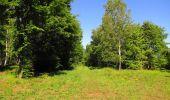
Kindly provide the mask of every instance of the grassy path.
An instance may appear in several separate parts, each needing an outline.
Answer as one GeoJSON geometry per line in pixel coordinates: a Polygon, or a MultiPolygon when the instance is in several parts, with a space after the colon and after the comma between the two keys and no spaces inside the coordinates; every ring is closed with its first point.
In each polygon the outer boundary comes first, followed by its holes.
{"type": "Polygon", "coordinates": [[[0,100],[55,100],[59,100],[57,99],[64,100],[170,100],[170,73],[166,72],[154,71],[144,71],[124,70],[120,71],[114,70],[110,68],[98,69],[91,70],[86,67],[81,66],[71,71],[63,71],[54,76],[44,75],[37,78],[25,79],[16,79],[14,73],[8,72],[0,72],[0,100]]]}

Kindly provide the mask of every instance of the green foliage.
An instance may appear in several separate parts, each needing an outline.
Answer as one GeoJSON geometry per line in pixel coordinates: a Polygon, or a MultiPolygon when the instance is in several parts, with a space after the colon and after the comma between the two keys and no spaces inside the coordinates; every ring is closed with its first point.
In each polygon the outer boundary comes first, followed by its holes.
{"type": "Polygon", "coordinates": [[[122,65],[121,65],[125,58],[123,55],[125,51],[124,50],[124,46],[128,30],[127,29],[127,28],[130,24],[131,23],[130,12],[127,8],[125,3],[121,0],[108,0],[108,2],[106,6],[106,10],[105,14],[103,18],[103,21],[102,26],[105,33],[108,34],[106,40],[109,41],[113,41],[109,43],[110,45],[111,50],[110,52],[114,51],[112,50],[117,51],[113,54],[110,54],[110,53],[107,55],[113,55],[114,57],[114,59],[118,59],[116,63],[119,65],[117,66],[120,70],[122,67],[122,65]]]}
{"type": "Polygon", "coordinates": [[[170,69],[170,49],[168,49],[168,51],[166,55],[168,62],[168,63],[165,67],[166,69],[170,69]]]}
{"type": "Polygon", "coordinates": [[[105,15],[103,16],[102,25],[101,25],[95,30],[93,30],[92,35],[92,42],[86,48],[86,59],[87,63],[86,64],[90,66],[96,66],[100,67],[105,66],[109,66],[122,68],[137,69],[157,69],[164,68],[168,61],[167,60],[167,53],[168,49],[165,41],[164,40],[168,37],[165,33],[164,29],[154,24],[149,22],[144,22],[143,26],[136,24],[132,23],[130,16],[125,4],[120,0],[108,0],[108,4],[104,7],[106,8],[105,15]]]}
{"type": "Polygon", "coordinates": [[[31,66],[29,65],[25,65],[24,68],[23,70],[22,68],[23,72],[22,78],[30,78],[34,76],[34,72],[31,66]]]}
{"type": "Polygon", "coordinates": [[[129,30],[126,42],[126,55],[125,64],[128,68],[133,69],[143,69],[144,64],[146,59],[145,52],[146,51],[142,48],[146,47],[145,38],[143,35],[143,31],[140,25],[137,25],[133,24],[129,26],[128,29],[129,30]]]}
{"type": "Polygon", "coordinates": [[[127,9],[125,3],[121,0],[108,0],[108,2],[105,8],[106,9],[105,14],[103,17],[102,24],[99,28],[93,31],[92,40],[90,48],[92,48],[91,54],[89,54],[90,56],[89,60],[90,62],[88,63],[94,63],[91,65],[96,66],[112,66],[121,69],[121,63],[124,62],[125,56],[123,55],[125,52],[125,44],[127,36],[127,32],[128,32],[127,28],[131,22],[131,17],[130,19],[129,10],[127,13],[127,9]]]}
{"type": "MultiPolygon", "coordinates": [[[[4,62],[8,56],[8,59],[12,59],[14,63],[20,65],[19,70],[27,68],[23,66],[28,66],[36,72],[53,71],[57,69],[55,68],[62,69],[69,69],[73,63],[77,63],[82,61],[83,52],[83,48],[81,44],[82,34],[79,23],[74,15],[71,14],[71,10],[70,5],[72,0],[53,0],[47,1],[29,0],[31,1],[23,0],[14,0],[10,1],[4,0],[0,2],[1,10],[2,14],[0,15],[0,19],[6,19],[0,21],[1,26],[0,31],[3,38],[0,39],[0,49],[2,50],[0,54],[0,64],[4,63],[4,62]],[[8,43],[8,49],[7,47],[5,43],[8,43]],[[8,38],[8,42],[4,42],[7,40],[8,38]]],[[[11,62],[9,60],[8,64],[11,62]]]]}
{"type": "Polygon", "coordinates": [[[164,40],[167,38],[167,33],[166,35],[164,29],[160,27],[149,22],[144,22],[143,26],[142,24],[143,34],[145,39],[146,47],[143,49],[146,51],[145,56],[147,57],[146,60],[145,67],[146,65],[148,69],[155,69],[163,67],[167,64],[166,53],[168,50],[168,49],[164,40]]]}
{"type": "Polygon", "coordinates": [[[130,12],[127,8],[125,3],[121,0],[108,0],[107,5],[105,5],[105,13],[102,20],[102,24],[92,32],[92,40],[90,44],[86,47],[86,51],[84,51],[81,43],[82,35],[82,31],[80,28],[80,23],[76,20],[76,16],[71,14],[71,4],[72,0],[50,0],[46,1],[32,0],[0,0],[0,12],[2,12],[0,15],[0,66],[4,66],[12,64],[16,64],[20,67],[18,72],[23,72],[25,76],[33,75],[31,70],[38,73],[41,72],[49,72],[54,71],[57,69],[70,69],[72,65],[82,62],[84,57],[87,65],[92,66],[96,66],[101,67],[110,66],[115,68],[144,69],[157,69],[168,68],[169,52],[166,43],[163,41],[168,37],[165,33],[164,29],[152,23],[148,22],[144,22],[142,26],[137,24],[132,23],[130,16],[130,12]]]}
{"type": "Polygon", "coordinates": [[[17,5],[17,1],[11,1],[3,0],[5,1],[0,1],[1,12],[2,12],[0,16],[0,38],[1,36],[0,41],[0,50],[1,48],[0,57],[0,66],[5,66],[9,64],[12,64],[13,63],[13,59],[12,58],[14,54],[13,50],[14,38],[14,34],[16,33],[16,29],[15,22],[16,21],[15,16],[15,9],[14,9],[17,5]]]}

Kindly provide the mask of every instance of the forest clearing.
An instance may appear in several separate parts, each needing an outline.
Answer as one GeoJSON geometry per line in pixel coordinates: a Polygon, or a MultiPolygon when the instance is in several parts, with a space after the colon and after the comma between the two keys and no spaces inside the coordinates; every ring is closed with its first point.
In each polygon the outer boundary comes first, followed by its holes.
{"type": "Polygon", "coordinates": [[[170,27],[170,23],[168,22],[170,15],[167,11],[170,11],[170,0],[88,0],[6,0],[0,0],[0,100],[170,100],[170,27]]]}

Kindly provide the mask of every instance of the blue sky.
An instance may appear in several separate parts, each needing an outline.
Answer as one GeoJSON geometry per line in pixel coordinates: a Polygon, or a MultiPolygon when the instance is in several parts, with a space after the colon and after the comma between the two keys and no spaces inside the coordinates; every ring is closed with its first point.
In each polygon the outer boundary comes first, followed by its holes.
{"type": "MultiPolygon", "coordinates": [[[[145,21],[150,21],[166,29],[166,33],[169,33],[169,35],[166,41],[169,42],[170,42],[170,0],[124,0],[124,1],[127,5],[128,8],[131,9],[131,15],[134,22],[142,24],[144,20],[145,21]]],[[[72,13],[79,16],[77,18],[80,22],[83,33],[83,38],[82,43],[84,47],[91,42],[91,35],[92,29],[94,29],[98,27],[101,23],[102,21],[102,17],[104,13],[104,9],[103,5],[106,4],[107,0],[74,0],[74,2],[72,4],[72,13]]]]}

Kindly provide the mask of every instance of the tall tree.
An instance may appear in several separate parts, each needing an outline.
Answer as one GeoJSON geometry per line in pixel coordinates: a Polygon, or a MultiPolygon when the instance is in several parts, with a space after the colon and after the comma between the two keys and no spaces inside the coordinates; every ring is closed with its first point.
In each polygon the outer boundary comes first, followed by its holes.
{"type": "Polygon", "coordinates": [[[0,66],[3,66],[4,64],[5,48],[5,39],[4,28],[3,27],[5,23],[4,18],[5,20],[6,15],[5,10],[6,12],[7,7],[4,3],[0,2],[0,9],[1,7],[0,12],[2,12],[0,15],[0,66]]]}
{"type": "Polygon", "coordinates": [[[122,63],[123,59],[122,57],[124,44],[127,32],[127,27],[131,22],[130,16],[129,13],[131,11],[127,10],[126,4],[121,0],[108,0],[108,2],[106,6],[106,10],[103,20],[103,27],[105,32],[109,34],[112,39],[114,43],[112,46],[115,46],[116,50],[117,48],[117,53],[116,53],[118,56],[119,61],[117,62],[119,62],[118,69],[121,69],[122,67],[122,63]]]}
{"type": "Polygon", "coordinates": [[[125,45],[126,45],[126,55],[125,64],[128,68],[133,69],[143,69],[144,65],[145,65],[146,59],[144,47],[146,47],[147,43],[146,45],[144,34],[143,36],[143,31],[140,25],[132,24],[128,27],[129,32],[128,30],[128,34],[125,45]]]}
{"type": "Polygon", "coordinates": [[[19,56],[20,62],[23,58],[23,60],[28,59],[31,63],[35,71],[38,72],[54,71],[56,68],[63,69],[68,69],[75,60],[72,59],[75,57],[74,54],[78,54],[78,52],[81,52],[81,49],[77,49],[82,47],[81,44],[81,40],[82,34],[79,23],[76,19],[76,17],[71,14],[71,8],[70,6],[71,0],[57,0],[41,1],[35,0],[29,1],[25,0],[21,0],[16,10],[17,12],[17,27],[19,32],[17,41],[18,41],[16,46],[20,52],[19,56]]]}
{"type": "Polygon", "coordinates": [[[131,23],[130,12],[131,11],[127,10],[126,4],[121,0],[108,0],[107,4],[105,7],[105,15],[103,16],[103,20],[102,24],[98,30],[93,32],[92,41],[92,45],[96,47],[94,50],[99,50],[98,54],[99,56],[97,57],[99,61],[102,61],[102,60],[108,64],[109,65],[115,63],[118,65],[118,69],[121,69],[122,67],[122,62],[124,61],[124,57],[121,55],[124,55],[124,51],[125,45],[124,45],[128,31],[127,28],[131,23]],[[100,56],[100,60],[99,59],[100,56]]]}
{"type": "Polygon", "coordinates": [[[166,56],[168,60],[168,64],[164,67],[167,69],[170,69],[170,48],[169,48],[167,53],[166,56]]]}
{"type": "Polygon", "coordinates": [[[167,63],[166,54],[168,50],[168,48],[165,41],[164,41],[167,37],[167,35],[164,30],[164,29],[150,22],[144,22],[142,26],[143,33],[145,40],[146,44],[147,44],[144,49],[146,52],[145,54],[147,58],[145,64],[146,68],[151,69],[161,68],[162,67],[166,65],[167,63]]]}
{"type": "Polygon", "coordinates": [[[13,52],[13,46],[14,35],[16,30],[15,23],[16,19],[15,14],[15,8],[18,4],[18,1],[16,0],[11,1],[5,0],[0,2],[1,10],[2,13],[0,17],[1,21],[0,19],[1,29],[1,51],[2,50],[1,53],[1,65],[5,66],[10,63],[10,59],[12,58],[13,52]],[[2,48],[4,48],[3,50],[2,48]]]}

